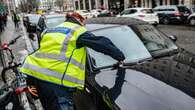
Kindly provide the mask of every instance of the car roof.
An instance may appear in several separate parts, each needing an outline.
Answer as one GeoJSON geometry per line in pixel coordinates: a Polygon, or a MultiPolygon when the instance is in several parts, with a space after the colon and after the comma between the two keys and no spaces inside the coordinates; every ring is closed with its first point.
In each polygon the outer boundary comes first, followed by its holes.
{"type": "Polygon", "coordinates": [[[99,26],[96,26],[95,29],[98,29],[105,28],[105,26],[100,26],[100,24],[105,25],[109,27],[112,25],[114,26],[115,25],[141,25],[148,24],[148,23],[137,19],[125,17],[103,17],[99,18],[94,18],[88,19],[86,20],[86,24],[99,24],[99,26]]]}
{"type": "Polygon", "coordinates": [[[184,5],[160,5],[162,6],[158,6],[154,8],[177,8],[179,6],[187,7],[184,5]]]}

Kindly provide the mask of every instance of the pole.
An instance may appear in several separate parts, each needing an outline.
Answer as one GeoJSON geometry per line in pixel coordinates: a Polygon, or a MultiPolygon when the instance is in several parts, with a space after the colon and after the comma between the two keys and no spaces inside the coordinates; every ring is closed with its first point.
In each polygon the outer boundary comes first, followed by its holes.
{"type": "Polygon", "coordinates": [[[7,0],[6,0],[8,9],[9,15],[11,14],[9,1],[7,0]]]}

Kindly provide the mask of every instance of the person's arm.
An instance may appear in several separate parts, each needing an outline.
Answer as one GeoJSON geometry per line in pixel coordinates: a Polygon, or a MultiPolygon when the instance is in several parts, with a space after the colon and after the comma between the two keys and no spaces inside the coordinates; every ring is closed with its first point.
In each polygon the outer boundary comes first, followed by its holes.
{"type": "Polygon", "coordinates": [[[107,38],[103,36],[99,36],[97,37],[93,34],[89,32],[87,32],[79,36],[79,38],[77,40],[77,48],[80,48],[85,46],[90,48],[98,52],[100,52],[106,55],[108,55],[115,59],[119,61],[123,61],[125,58],[124,54],[107,38]]]}

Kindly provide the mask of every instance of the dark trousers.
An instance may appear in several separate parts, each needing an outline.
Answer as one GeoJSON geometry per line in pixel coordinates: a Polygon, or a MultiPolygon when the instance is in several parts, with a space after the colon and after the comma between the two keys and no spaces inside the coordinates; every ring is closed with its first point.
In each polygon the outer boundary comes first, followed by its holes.
{"type": "Polygon", "coordinates": [[[28,77],[28,81],[30,79],[31,84],[33,81],[33,85],[35,85],[38,91],[38,94],[41,102],[43,106],[44,110],[73,110],[73,92],[76,90],[67,88],[54,84],[43,81],[30,77],[29,79],[28,77]]]}
{"type": "Polygon", "coordinates": [[[18,29],[19,27],[19,22],[15,21],[14,20],[15,29],[18,29]]]}

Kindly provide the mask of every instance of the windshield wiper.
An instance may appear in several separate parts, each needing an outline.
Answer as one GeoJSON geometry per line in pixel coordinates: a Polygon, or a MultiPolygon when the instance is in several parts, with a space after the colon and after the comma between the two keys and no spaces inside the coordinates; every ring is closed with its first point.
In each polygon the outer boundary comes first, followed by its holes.
{"type": "Polygon", "coordinates": [[[127,68],[131,66],[137,65],[149,60],[151,60],[151,58],[147,59],[141,60],[134,62],[125,63],[121,64],[117,63],[112,65],[105,66],[96,68],[93,70],[97,71],[105,69],[109,69],[109,68],[113,69],[122,68],[127,68]]]}
{"type": "Polygon", "coordinates": [[[171,56],[175,54],[179,53],[179,49],[173,49],[175,50],[165,52],[163,53],[154,54],[153,52],[152,57],[154,58],[159,58],[164,57],[171,56]]]}

